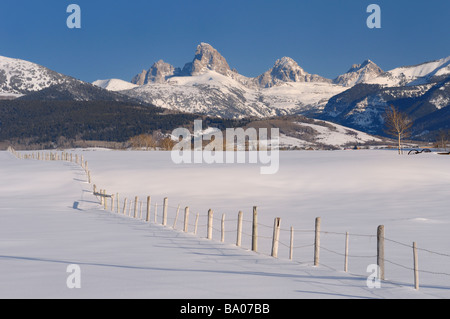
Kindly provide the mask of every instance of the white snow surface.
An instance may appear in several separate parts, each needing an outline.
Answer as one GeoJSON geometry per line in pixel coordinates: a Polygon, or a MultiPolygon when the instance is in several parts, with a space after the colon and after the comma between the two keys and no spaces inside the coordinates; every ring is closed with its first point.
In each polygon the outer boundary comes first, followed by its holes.
{"type": "Polygon", "coordinates": [[[329,128],[330,127],[313,124],[303,123],[297,123],[303,126],[308,126],[319,132],[319,134],[315,141],[323,144],[337,146],[342,146],[349,143],[362,144],[370,141],[374,141],[378,142],[382,140],[363,132],[349,128],[336,124],[329,122],[324,122],[333,126],[334,130],[329,128]]]}
{"type": "Polygon", "coordinates": [[[0,83],[0,93],[15,95],[19,95],[25,92],[31,92],[38,91],[53,85],[62,83],[66,81],[66,77],[37,64],[23,60],[0,56],[0,78],[2,78],[2,83],[0,83]]]}
{"type": "Polygon", "coordinates": [[[302,111],[322,109],[331,97],[348,89],[336,84],[317,82],[285,83],[269,88],[259,88],[246,86],[232,78],[213,71],[206,71],[202,74],[191,76],[170,78],[167,83],[151,83],[128,90],[124,90],[122,93],[145,101],[161,107],[194,113],[209,113],[217,115],[231,114],[237,117],[248,116],[273,116],[279,113],[288,114],[298,111],[302,111]]]}
{"type": "Polygon", "coordinates": [[[428,77],[437,76],[441,76],[450,74],[450,56],[434,61],[428,62],[413,66],[407,66],[401,67],[388,71],[373,79],[366,81],[369,84],[379,84],[391,87],[410,84],[411,85],[416,85],[425,84],[428,77]]]}
{"type": "Polygon", "coordinates": [[[98,80],[93,82],[92,84],[111,91],[119,91],[132,89],[138,87],[138,85],[118,79],[109,79],[105,80],[98,80]]]}
{"type": "Polygon", "coordinates": [[[154,203],[158,203],[157,224],[104,210],[92,193],[92,185],[87,183],[84,170],[74,163],[55,161],[18,160],[9,153],[0,151],[0,260],[2,267],[0,274],[0,298],[229,298],[233,299],[258,298],[280,299],[321,298],[450,298],[449,256],[450,224],[448,187],[450,182],[450,158],[432,153],[413,156],[398,156],[395,151],[366,151],[280,152],[280,171],[274,175],[259,175],[260,164],[173,164],[169,152],[113,151],[92,149],[74,151],[86,158],[96,189],[106,189],[108,194],[117,193],[122,204],[125,197],[134,201],[135,195],[145,202],[148,195],[152,196],[152,220],[154,203]],[[376,263],[376,230],[378,225],[386,225],[386,279],[378,290],[366,287],[367,265],[376,263]],[[321,256],[319,267],[312,266],[315,217],[322,217],[321,256]],[[280,251],[277,259],[269,256],[274,217],[281,217],[280,251]],[[252,206],[258,206],[259,253],[250,251],[252,206]],[[81,289],[67,289],[66,282],[69,275],[66,270],[71,263],[81,267],[81,289]],[[413,289],[412,241],[417,241],[419,250],[420,291],[413,289]],[[235,247],[237,213],[240,209],[245,213],[242,248],[235,247]],[[344,234],[347,230],[350,234],[349,251],[349,273],[343,272],[344,234]],[[206,240],[206,215],[209,208],[214,210],[213,241],[206,240]],[[163,197],[169,198],[168,226],[160,226],[163,197]],[[190,206],[190,224],[188,235],[181,231],[185,206],[190,206]],[[288,260],[289,230],[294,227],[294,261],[288,260]],[[220,242],[220,220],[225,213],[225,242],[220,242]],[[196,213],[200,214],[198,234],[194,236],[192,224],[196,213]],[[181,208],[177,226],[173,229],[174,217],[179,204],[181,208]]]}

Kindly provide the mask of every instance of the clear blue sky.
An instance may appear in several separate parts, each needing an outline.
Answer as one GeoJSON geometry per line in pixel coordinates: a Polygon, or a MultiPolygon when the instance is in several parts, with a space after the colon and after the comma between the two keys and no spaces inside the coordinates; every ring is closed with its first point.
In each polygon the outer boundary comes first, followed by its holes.
{"type": "Polygon", "coordinates": [[[332,78],[347,71],[354,64],[370,59],[386,70],[403,65],[410,65],[450,56],[450,0],[339,0],[257,0],[130,0],[126,1],[84,0],[3,0],[0,10],[0,55],[28,60],[45,66],[62,73],[90,82],[97,79],[120,78],[129,81],[136,74],[160,59],[180,67],[193,59],[196,46],[201,42],[208,42],[221,52],[230,65],[246,76],[257,76],[271,67],[276,59],[286,56],[292,57],[308,72],[332,78]],[[366,25],[366,7],[373,2],[381,7],[382,29],[369,29],[366,25]],[[67,28],[66,20],[69,15],[65,10],[70,3],[78,4],[81,8],[82,28],[77,30],[67,28]]]}

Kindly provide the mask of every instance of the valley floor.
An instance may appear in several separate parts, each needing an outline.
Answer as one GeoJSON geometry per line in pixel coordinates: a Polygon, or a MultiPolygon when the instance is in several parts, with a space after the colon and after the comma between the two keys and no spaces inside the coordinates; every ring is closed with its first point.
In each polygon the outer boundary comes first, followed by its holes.
{"type": "Polygon", "coordinates": [[[280,169],[276,175],[261,175],[257,164],[214,165],[200,164],[173,165],[168,152],[151,152],[88,150],[67,150],[83,156],[88,161],[93,181],[99,189],[106,189],[109,194],[119,193],[120,201],[137,197],[142,201],[151,194],[153,204],[158,203],[157,223],[132,218],[103,209],[86,178],[84,170],[74,163],[59,161],[19,160],[7,152],[0,152],[0,298],[122,298],[185,299],[205,298],[234,299],[260,298],[277,299],[328,298],[450,298],[450,257],[449,210],[450,158],[434,154],[424,154],[416,156],[399,156],[390,151],[281,152],[280,169]],[[367,288],[367,266],[376,263],[376,230],[378,225],[386,225],[386,279],[378,290],[367,288]],[[183,212],[173,230],[177,205],[190,207],[192,219],[199,212],[198,235],[182,232],[183,212]],[[260,245],[259,253],[250,252],[249,223],[253,206],[258,206],[260,245]],[[312,266],[314,217],[322,218],[321,264],[317,267],[312,266]],[[275,217],[281,217],[280,258],[269,257],[273,222],[275,217]],[[412,241],[418,244],[421,285],[419,292],[413,289],[412,241]],[[69,289],[67,266],[77,264],[81,271],[81,289],[69,289]],[[244,211],[244,232],[242,248],[235,246],[237,212],[244,211]],[[343,272],[344,232],[350,232],[349,273],[343,272]],[[206,215],[209,208],[214,210],[213,240],[206,240],[206,215]],[[168,226],[161,226],[161,206],[166,195],[169,199],[168,226]],[[291,225],[295,230],[294,261],[288,259],[289,232],[291,225]],[[220,221],[225,213],[226,239],[220,243],[220,221]]]}

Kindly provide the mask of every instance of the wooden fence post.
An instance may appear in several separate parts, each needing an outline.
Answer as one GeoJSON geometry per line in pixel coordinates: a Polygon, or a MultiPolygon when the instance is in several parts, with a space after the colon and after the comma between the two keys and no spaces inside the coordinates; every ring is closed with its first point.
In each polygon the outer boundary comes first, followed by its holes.
{"type": "Polygon", "coordinates": [[[164,207],[163,208],[163,216],[162,225],[165,226],[167,225],[167,215],[168,203],[168,199],[169,198],[165,197],[163,203],[164,207]]]}
{"type": "Polygon", "coordinates": [[[293,260],[293,252],[294,248],[293,250],[294,244],[294,229],[291,225],[290,232],[290,248],[289,259],[292,260],[293,260]]]}
{"type": "Polygon", "coordinates": [[[127,202],[127,198],[125,198],[124,201],[123,211],[123,215],[126,215],[127,202]]]}
{"type": "Polygon", "coordinates": [[[104,197],[102,196],[103,192],[101,188],[99,191],[100,201],[101,206],[104,206],[103,200],[104,202],[104,197]]]}
{"type": "Polygon", "coordinates": [[[114,210],[114,198],[115,200],[114,196],[115,197],[113,193],[111,196],[111,212],[115,211],[114,210]]]}
{"type": "Polygon", "coordinates": [[[207,234],[207,239],[212,240],[213,221],[213,213],[212,209],[209,209],[208,214],[207,234]]]}
{"type": "Polygon", "coordinates": [[[155,225],[157,222],[157,213],[158,205],[156,201],[155,206],[154,219],[155,225]]]}
{"type": "Polygon", "coordinates": [[[119,193],[116,194],[116,198],[117,214],[121,213],[120,212],[120,206],[119,193]]]}
{"type": "Polygon", "coordinates": [[[238,216],[237,233],[236,246],[240,247],[242,243],[242,230],[243,216],[243,212],[241,211],[239,211],[238,216]]]}
{"type": "Polygon", "coordinates": [[[346,232],[345,245],[345,253],[344,268],[344,272],[348,272],[348,260],[349,244],[349,234],[350,233],[346,232]]]}
{"type": "Polygon", "coordinates": [[[178,205],[174,221],[173,228],[174,229],[176,229],[176,227],[179,215],[180,207],[180,205],[178,205]]]}
{"type": "Polygon", "coordinates": [[[225,240],[225,214],[222,214],[221,227],[221,242],[224,242],[225,240]]]}
{"type": "Polygon", "coordinates": [[[277,258],[278,258],[279,237],[280,233],[280,225],[281,219],[279,218],[275,218],[274,223],[273,235],[272,248],[272,257],[277,258]]]}
{"type": "Polygon", "coordinates": [[[257,208],[255,205],[253,208],[253,215],[252,234],[252,251],[257,252],[258,248],[258,232],[257,213],[257,208]]]}
{"type": "Polygon", "coordinates": [[[184,232],[188,233],[188,228],[189,212],[189,207],[185,207],[184,222],[184,232]]]}
{"type": "Polygon", "coordinates": [[[147,196],[147,210],[146,221],[148,222],[150,221],[151,205],[151,196],[147,196]]]}
{"type": "Polygon", "coordinates": [[[319,265],[320,249],[320,234],[321,218],[319,217],[317,217],[315,221],[315,234],[314,253],[314,266],[318,266],[319,265]]]}
{"type": "Polygon", "coordinates": [[[138,204],[138,196],[135,196],[134,211],[134,216],[135,220],[137,218],[138,204]]]}
{"type": "Polygon", "coordinates": [[[199,214],[198,212],[196,215],[196,217],[194,227],[194,234],[197,235],[198,228],[199,214]]]}
{"type": "Polygon", "coordinates": [[[128,207],[128,209],[127,216],[130,217],[131,217],[131,211],[132,205],[132,201],[131,199],[128,207]]]}
{"type": "Polygon", "coordinates": [[[384,281],[385,277],[385,267],[384,263],[385,259],[385,244],[384,240],[385,236],[385,232],[384,225],[380,225],[377,229],[377,264],[379,268],[379,279],[384,281]]]}
{"type": "Polygon", "coordinates": [[[134,198],[134,218],[137,218],[137,204],[139,199],[136,195],[134,198]]]}
{"type": "Polygon", "coordinates": [[[414,281],[415,289],[418,290],[419,290],[419,277],[418,260],[417,247],[416,242],[413,242],[413,249],[414,267],[414,281]]]}

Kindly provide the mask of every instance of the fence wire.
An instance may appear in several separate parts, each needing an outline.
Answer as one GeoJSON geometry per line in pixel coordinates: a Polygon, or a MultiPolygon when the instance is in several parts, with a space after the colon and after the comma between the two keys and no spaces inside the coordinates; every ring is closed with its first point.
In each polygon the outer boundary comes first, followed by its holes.
{"type": "MultiPolygon", "coordinates": [[[[123,197],[117,193],[106,194],[103,189],[98,188],[92,192],[99,202],[103,204],[104,210],[113,212],[117,215],[157,224],[161,224],[165,221],[168,228],[183,230],[186,224],[188,232],[198,234],[198,230],[202,229],[207,233],[207,227],[211,227],[213,233],[228,234],[224,237],[233,243],[237,236],[237,223],[240,218],[230,218],[226,214],[223,222],[222,215],[213,214],[212,225],[208,224],[208,214],[201,214],[190,212],[189,221],[185,222],[185,207],[180,204],[176,206],[168,204],[164,208],[164,204],[150,201],[150,207],[147,207],[147,200],[138,199],[137,205],[134,197],[123,197]],[[220,226],[222,222],[226,225],[225,229],[216,227],[218,222],[220,226]],[[166,215],[162,214],[166,207],[166,215]]],[[[344,253],[332,249],[323,243],[317,244],[313,241],[303,245],[294,245],[298,241],[295,237],[287,242],[283,240],[273,241],[273,235],[274,225],[269,225],[258,222],[256,227],[262,231],[258,235],[257,239],[270,240],[290,251],[295,256],[299,250],[311,249],[311,253],[316,248],[340,257],[351,258],[376,259],[378,255],[363,255],[344,253]],[[270,235],[265,234],[268,230],[270,235]]],[[[8,151],[19,159],[50,161],[66,161],[81,166],[85,171],[88,183],[92,185],[92,176],[87,163],[82,155],[63,152],[56,153],[50,152],[43,152],[27,154],[19,153],[9,146],[8,151]]],[[[371,239],[378,237],[372,234],[353,234],[332,231],[320,230],[319,235],[331,235],[352,238],[366,238],[371,239]]],[[[316,229],[289,229],[279,227],[280,233],[295,235],[316,234],[316,229]]],[[[253,226],[253,220],[242,218],[242,229],[240,236],[253,239],[254,235],[248,225],[253,226]]],[[[424,248],[416,247],[416,251],[445,258],[450,258],[450,254],[424,248]]],[[[426,269],[418,269],[418,273],[450,277],[450,273],[443,271],[434,271],[426,269]]],[[[383,237],[385,241],[393,245],[396,245],[413,250],[413,245],[389,238],[383,237]]],[[[410,271],[415,271],[413,267],[388,259],[384,258],[385,263],[410,271]]],[[[338,270],[321,261],[320,265],[333,270],[338,270]]],[[[214,207],[220,210],[235,209],[228,206],[214,207]]],[[[293,262],[312,263],[312,261],[301,261],[297,259],[293,262]]]]}

